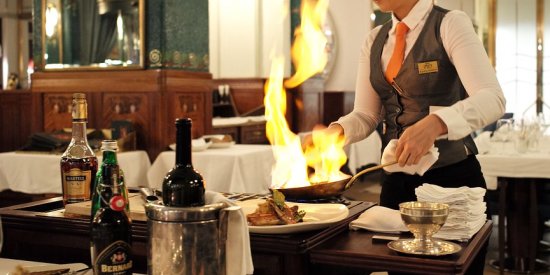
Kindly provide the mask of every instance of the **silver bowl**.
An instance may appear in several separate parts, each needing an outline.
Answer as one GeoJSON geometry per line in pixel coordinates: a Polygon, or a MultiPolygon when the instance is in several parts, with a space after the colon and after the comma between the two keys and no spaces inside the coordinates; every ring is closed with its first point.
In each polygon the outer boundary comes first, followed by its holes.
{"type": "Polygon", "coordinates": [[[413,201],[399,204],[400,213],[403,221],[407,227],[414,236],[414,239],[407,243],[407,247],[404,249],[421,254],[438,254],[440,249],[439,244],[432,239],[432,235],[436,233],[444,224],[448,216],[449,210],[449,205],[442,203],[413,201]]]}

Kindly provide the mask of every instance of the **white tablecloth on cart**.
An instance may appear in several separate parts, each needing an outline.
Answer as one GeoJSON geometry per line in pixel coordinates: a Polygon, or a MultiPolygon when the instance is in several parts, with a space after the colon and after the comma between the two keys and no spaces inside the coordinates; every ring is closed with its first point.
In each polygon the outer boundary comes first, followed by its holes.
{"type": "MultiPolygon", "coordinates": [[[[219,192],[237,192],[260,193],[268,193],[271,182],[271,172],[274,161],[272,150],[270,145],[251,145],[237,144],[227,148],[210,148],[206,150],[192,153],[192,157],[193,167],[203,176],[207,190],[219,192]]],[[[174,167],[175,161],[175,151],[166,151],[161,153],[153,163],[147,175],[150,187],[160,189],[162,188],[162,181],[167,172],[174,167]]]]}
{"type": "MultiPolygon", "coordinates": [[[[62,193],[61,186],[60,163],[61,155],[57,154],[14,152],[7,152],[5,153],[0,153],[0,191],[10,189],[14,191],[32,194],[55,193],[62,193]]],[[[148,186],[146,174],[151,165],[148,155],[145,151],[129,151],[118,153],[117,156],[118,162],[125,175],[125,181],[128,187],[148,186]]],[[[101,163],[102,157],[101,152],[98,156],[99,166],[101,163]]]]}

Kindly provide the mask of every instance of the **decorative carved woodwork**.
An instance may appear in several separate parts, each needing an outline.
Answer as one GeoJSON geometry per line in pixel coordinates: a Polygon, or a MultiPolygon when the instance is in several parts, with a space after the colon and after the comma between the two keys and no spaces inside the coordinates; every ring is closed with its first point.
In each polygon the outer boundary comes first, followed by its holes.
{"type": "Polygon", "coordinates": [[[45,94],[44,97],[43,109],[44,125],[44,131],[49,132],[66,128],[71,128],[72,124],[72,94],[45,94]]]}
{"type": "Polygon", "coordinates": [[[32,109],[40,114],[34,118],[31,124],[31,132],[58,130],[64,128],[71,127],[71,115],[66,106],[72,99],[72,92],[83,92],[87,94],[88,106],[88,128],[109,128],[112,120],[129,120],[135,123],[137,134],[137,148],[147,151],[152,161],[164,149],[175,140],[174,120],[179,117],[191,117],[193,121],[193,134],[198,137],[211,132],[212,114],[212,104],[211,100],[212,82],[210,73],[204,73],[164,70],[139,70],[135,71],[83,71],[37,72],[32,75],[32,109]]]}

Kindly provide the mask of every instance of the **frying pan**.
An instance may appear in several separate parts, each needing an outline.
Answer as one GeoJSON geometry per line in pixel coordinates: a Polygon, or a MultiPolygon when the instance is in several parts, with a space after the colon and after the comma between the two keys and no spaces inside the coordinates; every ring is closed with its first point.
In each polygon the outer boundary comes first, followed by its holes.
{"type": "Polygon", "coordinates": [[[380,169],[384,167],[392,165],[397,163],[397,160],[392,162],[386,163],[371,167],[365,169],[359,172],[352,177],[348,175],[345,179],[338,180],[338,181],[318,183],[308,186],[299,187],[291,188],[284,188],[274,189],[284,194],[286,199],[295,200],[308,200],[321,199],[340,195],[346,190],[351,187],[358,177],[366,173],[380,169]]]}

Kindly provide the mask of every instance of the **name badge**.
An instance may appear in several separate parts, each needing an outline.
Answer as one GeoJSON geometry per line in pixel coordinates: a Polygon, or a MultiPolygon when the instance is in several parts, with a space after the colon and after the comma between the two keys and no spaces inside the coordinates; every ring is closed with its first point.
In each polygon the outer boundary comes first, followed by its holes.
{"type": "Polygon", "coordinates": [[[418,71],[419,74],[423,74],[430,73],[438,72],[438,62],[436,61],[427,61],[429,62],[425,62],[417,63],[418,71]]]}

